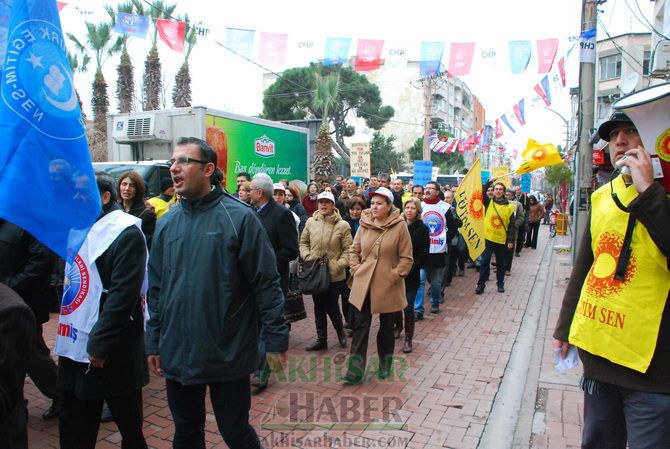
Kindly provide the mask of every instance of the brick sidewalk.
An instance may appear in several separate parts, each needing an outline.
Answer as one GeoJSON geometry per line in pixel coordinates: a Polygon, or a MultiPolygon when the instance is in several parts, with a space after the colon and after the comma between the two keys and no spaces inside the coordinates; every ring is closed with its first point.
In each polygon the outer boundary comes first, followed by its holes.
{"type": "MultiPolygon", "coordinates": [[[[547,241],[547,226],[542,226],[538,250],[525,249],[520,258],[514,258],[513,274],[506,281],[506,294],[496,293],[494,272],[482,296],[473,294],[478,272],[467,268],[465,277],[456,277],[446,292],[446,300],[439,315],[429,314],[415,326],[414,352],[406,356],[401,352],[402,340],[396,340],[396,377],[385,381],[371,379],[361,386],[345,387],[339,380],[348,351],[337,348],[335,332],[329,327],[329,349],[315,356],[303,350],[315,337],[311,300],[307,297],[308,319],[294,324],[291,333],[290,355],[292,364],[287,379],[272,378],[268,389],[253,397],[251,415],[253,424],[266,447],[387,447],[475,449],[478,445],[512,350],[539,267],[545,244],[555,244],[561,237],[547,241]]],[[[572,387],[547,381],[540,384],[540,391],[547,390],[546,429],[534,428],[533,448],[571,447],[574,440],[563,435],[578,435],[578,392],[572,387]]],[[[174,430],[167,404],[163,380],[152,376],[150,384],[144,389],[145,433],[149,446],[160,449],[170,447],[174,430]]],[[[26,382],[26,397],[29,401],[29,447],[37,449],[58,447],[57,421],[43,421],[40,416],[49,404],[28,378],[26,382]]],[[[101,424],[98,448],[120,448],[120,435],[114,423],[101,424]]],[[[205,436],[209,448],[227,448],[220,438],[209,403],[205,436]]],[[[377,327],[375,318],[370,340],[369,359],[376,354],[375,338],[377,327]]],[[[557,283],[551,307],[559,306],[564,284],[557,283]]],[[[57,318],[53,315],[44,332],[45,336],[54,336],[57,318]]],[[[551,353],[543,356],[543,364],[551,368],[551,353]]],[[[553,307],[549,320],[552,329],[556,311],[553,307]]],[[[570,260],[569,253],[558,258],[570,260]]],[[[53,338],[48,338],[47,343],[53,346],[53,338]]],[[[570,267],[561,267],[563,275],[570,267]]]]}

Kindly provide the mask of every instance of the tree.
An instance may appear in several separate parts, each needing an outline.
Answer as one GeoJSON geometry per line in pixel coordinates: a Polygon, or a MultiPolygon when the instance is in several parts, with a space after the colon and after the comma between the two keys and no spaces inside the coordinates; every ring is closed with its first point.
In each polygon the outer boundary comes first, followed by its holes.
{"type": "MultiPolygon", "coordinates": [[[[465,161],[462,155],[457,152],[453,153],[436,153],[431,151],[431,159],[434,167],[439,167],[440,173],[452,173],[458,171],[459,173],[465,170],[465,161]]],[[[415,142],[408,150],[409,157],[410,161],[419,160],[423,160],[423,137],[419,137],[415,142]]],[[[440,137],[444,136],[453,137],[447,133],[438,130],[438,136],[440,137]]]]}
{"type": "Polygon", "coordinates": [[[172,98],[174,107],[187,107],[191,106],[191,80],[188,60],[191,52],[196,42],[196,32],[195,27],[191,26],[188,14],[186,14],[183,20],[186,24],[185,37],[185,55],[183,63],[176,75],[174,88],[172,94],[172,98]]]}
{"type": "Polygon", "coordinates": [[[328,121],[329,113],[336,105],[338,101],[340,79],[339,74],[332,74],[327,76],[323,76],[314,72],[316,90],[312,102],[314,108],[320,111],[322,118],[322,123],[319,129],[316,141],[315,156],[312,164],[313,170],[313,178],[319,183],[325,180],[328,181],[332,180],[335,170],[335,161],[332,152],[332,146],[330,137],[328,121]]]}
{"type": "Polygon", "coordinates": [[[378,131],[373,133],[373,137],[370,143],[371,153],[371,170],[372,174],[398,172],[404,169],[406,159],[403,153],[395,151],[394,144],[397,138],[393,135],[386,137],[378,131]]]}
{"type": "Polygon", "coordinates": [[[571,183],[572,177],[572,170],[564,163],[553,165],[545,168],[545,179],[548,185],[553,189],[561,187],[564,182],[571,183]]]}
{"type": "MultiPolygon", "coordinates": [[[[156,110],[160,108],[160,100],[162,83],[161,68],[161,64],[157,48],[157,28],[155,25],[152,36],[152,46],[145,60],[145,68],[143,76],[143,110],[156,110]]],[[[137,14],[151,17],[155,21],[157,19],[170,19],[177,5],[164,4],[163,0],[155,0],[146,11],[144,7],[143,0],[131,0],[136,10],[137,14]]]]}
{"type": "MultiPolygon", "coordinates": [[[[86,54],[80,54],[81,58],[75,53],[73,53],[68,50],[67,52],[67,56],[70,67],[73,74],[86,72],[88,69],[88,64],[90,61],[90,56],[86,54]]],[[[76,88],[75,89],[78,103],[80,108],[82,123],[86,123],[86,116],[80,96],[76,88]]]]}
{"type": "MultiPolygon", "coordinates": [[[[117,67],[117,87],[116,91],[117,107],[119,113],[128,113],[132,111],[134,92],[134,68],[127,50],[128,35],[120,35],[116,43],[121,49],[121,54],[119,63],[117,67]]],[[[115,11],[111,6],[106,5],[105,8],[112,21],[112,26],[115,26],[118,13],[125,13],[132,14],[134,10],[133,2],[127,2],[125,3],[120,3],[115,11]]]]}
{"type": "Polygon", "coordinates": [[[390,106],[383,106],[379,89],[376,85],[369,82],[366,76],[358,73],[352,69],[338,65],[332,66],[324,66],[312,63],[307,67],[294,68],[285,71],[279,79],[264,92],[263,108],[263,117],[272,120],[301,120],[312,117],[323,118],[319,109],[314,106],[312,102],[316,89],[314,72],[324,76],[336,73],[340,75],[340,89],[337,103],[326,118],[332,125],[331,132],[335,137],[335,149],[342,158],[349,162],[349,151],[344,142],[344,138],[354,135],[354,128],[346,123],[348,115],[353,112],[358,117],[363,118],[368,126],[375,130],[380,130],[394,114],[394,109],[390,106]]]}

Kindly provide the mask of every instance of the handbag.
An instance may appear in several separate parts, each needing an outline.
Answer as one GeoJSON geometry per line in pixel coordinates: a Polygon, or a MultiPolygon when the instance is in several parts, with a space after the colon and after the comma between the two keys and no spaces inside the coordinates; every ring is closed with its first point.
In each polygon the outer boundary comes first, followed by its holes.
{"type": "Polygon", "coordinates": [[[328,290],[330,283],[330,274],[328,264],[328,260],[327,251],[332,241],[333,232],[330,237],[329,245],[324,253],[319,258],[299,262],[298,269],[298,278],[300,289],[302,293],[311,295],[323,293],[328,290]]]}
{"type": "Polygon", "coordinates": [[[287,321],[291,323],[299,321],[306,318],[307,316],[303,299],[302,292],[300,291],[297,273],[297,271],[291,271],[289,278],[289,282],[288,291],[285,298],[284,307],[282,314],[287,321]]]}

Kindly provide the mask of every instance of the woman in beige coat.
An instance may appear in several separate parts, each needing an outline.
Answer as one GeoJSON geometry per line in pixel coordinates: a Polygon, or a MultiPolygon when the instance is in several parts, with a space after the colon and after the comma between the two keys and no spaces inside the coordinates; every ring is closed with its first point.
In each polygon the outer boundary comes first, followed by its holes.
{"type": "Polygon", "coordinates": [[[404,279],[410,271],[413,263],[411,238],[407,226],[398,209],[393,206],[393,195],[390,190],[382,187],[371,193],[371,206],[362,213],[359,230],[355,237],[350,256],[351,275],[353,279],[349,301],[355,309],[354,331],[348,368],[344,381],[348,384],[356,384],[362,381],[365,373],[367,349],[372,315],[378,313],[380,317],[380,326],[377,335],[377,346],[379,361],[379,376],[384,379],[390,375],[395,344],[394,331],[394,312],[402,311],[407,306],[404,279]]]}
{"type": "Polygon", "coordinates": [[[338,336],[338,341],[341,347],[346,347],[347,340],[343,325],[343,320],[338,305],[338,298],[346,289],[346,276],[345,271],[349,263],[349,251],[352,244],[352,238],[349,224],[342,219],[335,205],[335,198],[331,192],[324,191],[318,195],[317,200],[318,208],[307,221],[300,238],[300,255],[303,260],[315,259],[327,253],[330,278],[330,285],[326,292],[313,295],[315,319],[317,337],[316,342],[306,348],[307,351],[327,350],[327,316],[329,316],[338,336]]]}

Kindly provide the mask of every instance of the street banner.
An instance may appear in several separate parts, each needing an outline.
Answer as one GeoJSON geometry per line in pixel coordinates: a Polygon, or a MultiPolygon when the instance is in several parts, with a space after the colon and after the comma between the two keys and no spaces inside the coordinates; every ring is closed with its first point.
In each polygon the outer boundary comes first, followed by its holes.
{"type": "Polygon", "coordinates": [[[389,68],[398,68],[406,66],[408,57],[408,43],[404,41],[386,41],[383,49],[382,56],[384,60],[384,67],[389,68]]]}
{"type": "Polygon", "coordinates": [[[450,47],[450,53],[448,69],[448,77],[456,77],[468,75],[471,68],[475,47],[475,43],[452,43],[450,47]]]}
{"type": "Polygon", "coordinates": [[[350,164],[351,176],[356,176],[366,178],[371,177],[370,146],[369,142],[364,142],[362,143],[354,143],[350,145],[350,164]]]}
{"type": "Polygon", "coordinates": [[[496,119],[495,123],[496,125],[495,138],[498,139],[503,136],[503,131],[502,126],[500,122],[500,119],[496,119]]]}
{"type": "Polygon", "coordinates": [[[522,174],[521,177],[521,184],[520,188],[521,192],[526,193],[530,193],[531,189],[531,174],[522,174]]]}
{"type": "Polygon", "coordinates": [[[532,139],[528,139],[527,147],[522,154],[523,161],[520,166],[516,171],[517,174],[522,174],[529,173],[539,168],[563,163],[563,159],[557,149],[553,144],[541,144],[532,139]]]}
{"type": "Polygon", "coordinates": [[[566,80],[565,63],[565,59],[563,56],[558,62],[558,68],[560,76],[562,88],[566,86],[566,80]]]}
{"type": "Polygon", "coordinates": [[[595,64],[596,60],[596,28],[594,27],[585,31],[579,36],[580,56],[580,62],[585,63],[590,63],[595,64]]]}
{"type": "Polygon", "coordinates": [[[505,114],[503,114],[500,118],[503,122],[512,132],[513,133],[515,133],[515,131],[510,122],[505,114]]]}
{"type": "Polygon", "coordinates": [[[325,66],[343,64],[348,61],[349,50],[351,42],[351,38],[341,38],[329,37],[326,41],[324,59],[322,63],[325,66]]]}
{"type": "Polygon", "coordinates": [[[285,59],[287,47],[288,34],[283,33],[261,32],[260,35],[260,39],[259,56],[262,63],[276,68],[283,67],[285,63],[285,59]]]}
{"type": "Polygon", "coordinates": [[[243,56],[248,58],[252,58],[252,53],[254,41],[255,30],[231,28],[226,28],[226,39],[225,41],[226,47],[243,56]]]}
{"type": "Polygon", "coordinates": [[[156,26],[160,39],[173,50],[180,53],[184,53],[185,22],[173,20],[161,19],[155,19],[156,26]]]}
{"type": "Polygon", "coordinates": [[[414,162],[414,166],[413,185],[417,186],[418,185],[425,186],[427,182],[432,181],[432,161],[416,160],[414,162]]]}
{"type": "Polygon", "coordinates": [[[503,166],[498,166],[493,168],[493,177],[497,178],[495,182],[500,182],[504,184],[507,188],[511,188],[511,182],[509,174],[510,174],[510,170],[509,166],[505,165],[503,166]]]}
{"type": "Polygon", "coordinates": [[[441,61],[445,44],[444,42],[436,41],[431,42],[421,41],[420,64],[420,76],[429,76],[440,72],[441,61]]]}
{"type": "Polygon", "coordinates": [[[554,38],[554,39],[537,40],[538,64],[538,74],[547,74],[552,68],[559,44],[559,40],[554,38]]]}
{"type": "Polygon", "coordinates": [[[485,236],[484,207],[482,187],[482,175],[479,158],[477,158],[456,191],[455,199],[456,211],[463,224],[460,231],[468,247],[468,251],[472,260],[476,260],[482,253],[485,247],[485,236]]]}
{"type": "Polygon", "coordinates": [[[521,126],[525,125],[525,109],[524,107],[525,99],[522,98],[518,103],[514,105],[513,110],[514,110],[514,114],[518,121],[521,126]]]}
{"type": "Polygon", "coordinates": [[[118,33],[142,39],[145,40],[149,25],[149,17],[120,12],[117,15],[114,31],[118,33]]]}
{"type": "Polygon", "coordinates": [[[519,74],[525,72],[530,61],[532,50],[531,41],[527,40],[521,40],[519,41],[509,41],[509,53],[511,69],[512,74],[519,74]]]}
{"type": "Polygon", "coordinates": [[[68,262],[72,262],[101,211],[101,205],[72,74],[63,43],[64,39],[55,0],[39,2],[23,0],[14,0],[10,14],[8,39],[10,50],[0,56],[3,63],[1,80],[0,133],[4,141],[0,152],[0,217],[20,226],[68,262]]]}
{"type": "Polygon", "coordinates": [[[354,66],[356,71],[370,71],[379,69],[381,62],[381,53],[385,42],[381,40],[359,39],[354,66]]]}

